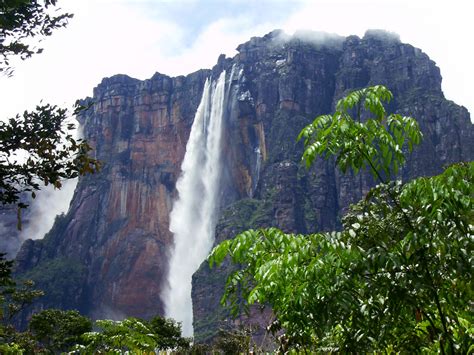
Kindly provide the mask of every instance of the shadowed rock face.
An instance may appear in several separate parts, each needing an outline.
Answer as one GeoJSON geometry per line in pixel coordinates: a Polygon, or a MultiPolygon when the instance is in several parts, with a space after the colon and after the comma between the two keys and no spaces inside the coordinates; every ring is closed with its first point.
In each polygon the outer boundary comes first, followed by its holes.
{"type": "MultiPolygon", "coordinates": [[[[418,119],[425,138],[421,147],[417,148],[400,174],[403,179],[439,173],[445,164],[474,158],[473,127],[466,109],[446,100],[442,94],[440,70],[423,52],[382,33],[369,31],[364,37],[336,37],[306,33],[296,37],[287,37],[277,31],[260,38],[256,37],[238,47],[239,53],[232,59],[221,56],[213,69],[175,78],[158,74],[143,82],[120,74],[104,80],[94,91],[91,108],[79,117],[85,134],[103,165],[101,173],[81,178],[67,214],[59,218],[43,241],[26,241],[17,257],[19,273],[36,279],[49,295],[38,306],[74,308],[94,317],[111,317],[136,316],[148,318],[164,311],[159,294],[165,279],[168,247],[173,241],[168,229],[169,215],[193,117],[200,100],[205,79],[211,75],[215,78],[224,68],[230,74],[233,65],[239,73],[232,82],[233,98],[225,125],[223,151],[225,162],[220,220],[217,226],[217,241],[222,241],[250,227],[277,226],[288,232],[311,232],[338,228],[343,210],[368,191],[373,183],[367,173],[356,176],[339,174],[332,161],[318,161],[309,171],[299,162],[303,146],[295,141],[300,130],[318,115],[331,112],[338,100],[350,90],[376,84],[385,84],[396,95],[388,110],[412,115],[418,119]]],[[[230,265],[212,273],[204,263],[193,279],[194,322],[197,339],[210,339],[219,326],[234,325],[219,304],[230,265]]],[[[268,319],[255,312],[254,319],[262,323],[268,319]]]]}

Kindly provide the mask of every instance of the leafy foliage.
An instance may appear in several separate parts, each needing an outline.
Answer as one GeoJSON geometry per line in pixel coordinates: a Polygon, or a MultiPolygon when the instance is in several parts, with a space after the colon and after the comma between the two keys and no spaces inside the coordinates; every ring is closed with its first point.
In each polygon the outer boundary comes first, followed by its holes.
{"type": "Polygon", "coordinates": [[[13,317],[36,298],[42,296],[44,292],[33,289],[34,283],[29,280],[24,281],[21,286],[18,286],[16,282],[12,279],[11,270],[14,261],[9,261],[4,258],[5,254],[0,253],[0,318],[1,324],[5,326],[9,325],[13,317]]]}
{"type": "Polygon", "coordinates": [[[223,330],[221,329],[216,337],[213,342],[213,349],[220,352],[224,354],[241,354],[250,353],[251,341],[250,330],[246,329],[238,329],[233,331],[223,330]]]}
{"type": "Polygon", "coordinates": [[[129,351],[134,353],[153,352],[156,350],[179,349],[185,349],[189,347],[189,340],[181,337],[181,326],[172,320],[156,317],[149,322],[135,318],[130,317],[122,321],[102,320],[95,321],[97,326],[101,332],[88,332],[83,335],[84,345],[77,345],[75,349],[82,354],[93,354],[98,353],[117,354],[121,354],[125,351],[129,351]]]}
{"type": "Polygon", "coordinates": [[[0,54],[3,58],[0,59],[0,72],[12,73],[9,64],[10,57],[17,56],[24,60],[32,56],[33,54],[42,52],[42,48],[37,48],[28,43],[28,39],[42,37],[50,36],[54,30],[66,26],[72,15],[67,13],[59,14],[57,12],[48,11],[56,6],[58,0],[4,0],[0,2],[0,54]]]}
{"type": "Polygon", "coordinates": [[[390,102],[392,95],[390,91],[383,86],[374,86],[352,92],[346,97],[338,101],[334,115],[323,115],[316,118],[313,123],[304,128],[297,139],[304,139],[305,149],[303,157],[308,167],[312,164],[316,156],[335,156],[338,167],[345,173],[351,167],[356,174],[361,168],[369,168],[374,177],[382,182],[387,182],[398,173],[399,168],[406,160],[402,149],[406,144],[411,152],[413,145],[420,143],[422,135],[415,119],[397,114],[387,115],[382,102],[390,102]],[[356,110],[357,114],[356,121],[351,117],[350,110],[356,110]],[[369,115],[365,122],[361,122],[364,113],[369,115]]]}
{"type": "Polygon", "coordinates": [[[13,262],[5,259],[5,254],[0,253],[0,345],[0,352],[7,353],[16,349],[34,349],[35,341],[29,333],[20,333],[16,331],[12,324],[13,318],[36,298],[43,295],[42,291],[34,289],[34,285],[32,281],[27,280],[20,286],[12,279],[12,268],[13,262]]]}
{"type": "MultiPolygon", "coordinates": [[[[21,117],[10,118],[7,122],[0,122],[0,201],[4,204],[17,203],[21,209],[27,205],[19,199],[22,192],[31,192],[32,197],[35,198],[35,191],[40,189],[41,184],[47,185],[52,184],[57,188],[61,188],[61,180],[74,178],[78,176],[97,171],[100,163],[88,155],[91,148],[85,140],[73,138],[72,132],[75,128],[74,124],[67,123],[68,115],[67,110],[49,105],[37,106],[36,111],[30,112],[25,111],[21,117]]],[[[82,107],[77,106],[74,114],[78,112],[82,107]]]]}
{"type": "Polygon", "coordinates": [[[92,321],[86,317],[82,316],[78,311],[72,310],[65,311],[57,309],[47,309],[33,315],[29,324],[29,327],[35,339],[41,343],[45,348],[54,353],[69,350],[73,345],[81,342],[81,335],[92,330],[92,321]]]}
{"type": "Polygon", "coordinates": [[[181,325],[172,319],[166,319],[160,316],[156,316],[148,323],[150,328],[155,336],[156,341],[158,349],[172,349],[176,348],[180,349],[184,349],[189,348],[190,340],[181,336],[181,325]]]}
{"type": "Polygon", "coordinates": [[[396,173],[397,165],[406,160],[400,148],[408,141],[408,145],[419,142],[421,135],[413,119],[391,115],[393,120],[386,119],[381,101],[392,97],[384,87],[361,89],[338,102],[336,115],[318,117],[313,124],[305,128],[299,136],[305,138],[306,150],[303,157],[310,166],[317,155],[336,156],[338,165],[342,170],[368,168],[383,183],[370,191],[366,198],[353,206],[344,218],[342,231],[307,235],[286,234],[275,228],[250,230],[220,244],[212,252],[209,258],[210,265],[220,264],[228,255],[233,262],[243,266],[228,278],[223,303],[230,302],[234,315],[255,302],[271,306],[278,320],[271,326],[274,331],[284,331],[282,342],[285,347],[318,351],[347,351],[352,352],[385,351],[417,352],[421,350],[445,352],[468,352],[473,350],[474,337],[473,306],[473,195],[474,163],[461,163],[448,168],[439,176],[416,179],[404,185],[400,182],[388,182],[388,178],[396,173]],[[360,109],[357,122],[351,119],[345,110],[360,107],[362,102],[376,118],[360,123],[360,109]]]}
{"type": "MultiPolygon", "coordinates": [[[[92,148],[82,139],[74,140],[72,133],[75,127],[67,121],[69,116],[68,111],[49,104],[40,104],[34,110],[0,122],[0,202],[4,204],[18,203],[18,226],[21,230],[20,210],[28,205],[19,199],[22,192],[31,192],[31,196],[35,199],[35,191],[39,189],[41,184],[54,186],[60,188],[62,179],[70,179],[88,173],[97,171],[99,163],[87,155],[92,148]]],[[[0,4],[0,72],[7,72],[10,76],[9,57],[18,56],[23,60],[41,51],[30,44],[29,39],[48,36],[56,29],[65,26],[72,15],[65,13],[61,15],[56,7],[58,0],[3,0],[0,4]]],[[[77,114],[83,107],[76,105],[73,114],[77,114]]]]}

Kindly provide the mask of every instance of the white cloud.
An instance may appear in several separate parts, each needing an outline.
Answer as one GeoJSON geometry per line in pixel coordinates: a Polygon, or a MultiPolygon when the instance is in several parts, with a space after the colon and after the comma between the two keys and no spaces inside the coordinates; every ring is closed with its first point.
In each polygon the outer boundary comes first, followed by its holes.
{"type": "Polygon", "coordinates": [[[20,236],[21,240],[23,241],[27,239],[42,239],[46,233],[50,230],[53,225],[56,216],[67,212],[77,183],[77,179],[74,179],[65,181],[61,190],[54,189],[51,184],[37,192],[36,200],[33,200],[30,206],[30,221],[26,227],[21,231],[20,236]]]}
{"type": "Polygon", "coordinates": [[[241,43],[245,42],[252,36],[259,34],[264,34],[274,29],[270,24],[266,23],[250,27],[243,18],[236,18],[234,19],[224,19],[216,21],[208,25],[197,37],[193,45],[185,50],[177,56],[169,58],[168,63],[164,64],[170,69],[165,73],[173,75],[186,74],[204,68],[210,68],[215,65],[220,54],[224,54],[229,57],[231,57],[237,54],[236,47],[241,43]],[[237,27],[240,31],[235,31],[237,27]]]}

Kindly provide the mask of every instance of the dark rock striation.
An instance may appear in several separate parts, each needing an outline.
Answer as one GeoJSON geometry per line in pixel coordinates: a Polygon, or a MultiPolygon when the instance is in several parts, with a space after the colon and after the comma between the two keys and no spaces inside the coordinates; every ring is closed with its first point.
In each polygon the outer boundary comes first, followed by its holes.
{"type": "MultiPolygon", "coordinates": [[[[302,144],[295,141],[301,129],[318,115],[331,112],[337,101],[350,90],[376,84],[387,85],[396,96],[388,109],[417,117],[425,137],[422,145],[416,149],[399,176],[403,179],[439,173],[446,164],[474,158],[474,130],[467,110],[445,99],[441,90],[440,69],[421,50],[400,42],[395,36],[379,31],[370,31],[362,38],[351,36],[347,38],[315,33],[300,33],[290,37],[277,30],[263,37],[256,37],[238,47],[238,54],[233,58],[220,57],[214,68],[174,79],[157,73],[149,80],[141,81],[121,75],[106,79],[95,89],[91,108],[80,116],[85,136],[92,143],[97,158],[104,163],[100,173],[82,178],[77,187],[68,213],[58,219],[50,232],[42,241],[26,241],[17,257],[17,273],[36,279],[49,295],[43,299],[40,307],[76,308],[93,317],[151,316],[164,311],[160,296],[167,264],[167,248],[173,241],[168,229],[169,215],[193,117],[200,100],[205,79],[210,76],[216,78],[221,71],[238,71],[232,82],[234,93],[225,124],[223,153],[225,158],[220,218],[216,231],[216,242],[229,238],[246,229],[264,226],[276,226],[286,231],[307,233],[340,228],[340,216],[350,203],[357,201],[374,185],[369,175],[342,175],[335,168],[333,161],[319,161],[308,171],[300,162],[302,144]]],[[[195,330],[198,340],[210,339],[220,326],[233,326],[243,320],[231,321],[219,302],[230,265],[216,272],[203,264],[192,280],[195,330]]],[[[255,310],[253,319],[261,323],[268,314],[261,315],[255,310]]]]}

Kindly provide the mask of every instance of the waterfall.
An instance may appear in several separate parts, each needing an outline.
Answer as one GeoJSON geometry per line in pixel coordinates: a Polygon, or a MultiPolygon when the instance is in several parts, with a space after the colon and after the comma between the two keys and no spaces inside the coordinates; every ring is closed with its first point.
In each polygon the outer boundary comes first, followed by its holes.
{"type": "Polygon", "coordinates": [[[257,186],[258,181],[260,174],[262,159],[262,154],[260,148],[261,147],[256,147],[254,151],[256,153],[255,172],[255,177],[253,180],[252,193],[254,192],[257,186]]]}
{"type": "Polygon", "coordinates": [[[177,182],[178,199],[174,202],[170,217],[170,230],[174,236],[174,247],[171,251],[169,264],[168,285],[162,296],[165,306],[165,315],[182,323],[183,335],[188,337],[193,335],[193,316],[191,294],[192,275],[208,255],[213,245],[219,199],[221,168],[222,170],[221,151],[222,119],[225,113],[226,98],[229,94],[229,90],[225,91],[225,71],[223,71],[216,82],[206,80],[201,101],[197,110],[186,147],[186,152],[181,167],[181,174],[177,182]]]}

